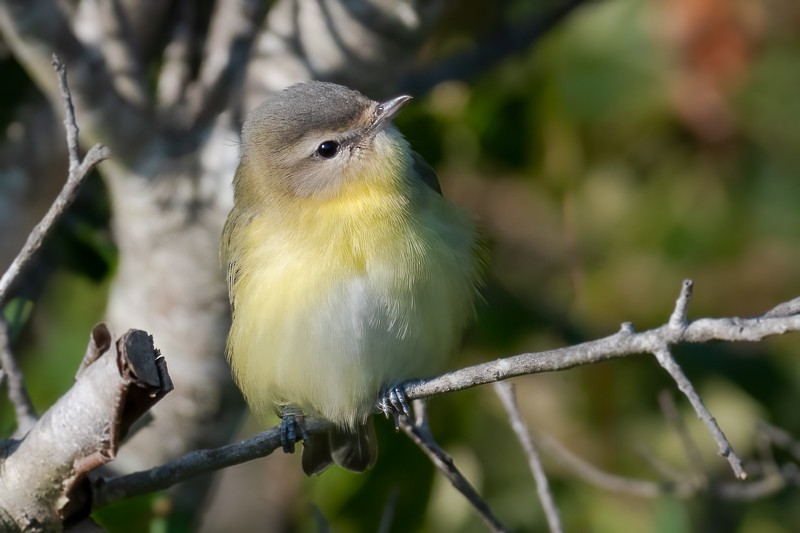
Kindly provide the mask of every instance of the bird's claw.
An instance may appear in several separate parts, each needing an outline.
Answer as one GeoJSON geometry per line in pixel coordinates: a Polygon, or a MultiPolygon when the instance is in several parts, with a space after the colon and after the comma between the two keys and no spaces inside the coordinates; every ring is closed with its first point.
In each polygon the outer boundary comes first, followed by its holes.
{"type": "Polygon", "coordinates": [[[295,449],[295,443],[301,440],[305,443],[309,441],[309,437],[305,427],[304,419],[303,415],[286,414],[281,418],[280,429],[280,435],[282,448],[285,453],[294,453],[295,449]]]}
{"type": "Polygon", "coordinates": [[[405,385],[401,384],[400,385],[389,387],[385,390],[379,402],[379,409],[383,412],[387,419],[391,416],[394,418],[395,425],[395,429],[399,430],[399,424],[400,416],[404,416],[410,418],[412,414],[410,406],[408,402],[404,386],[405,385]]]}

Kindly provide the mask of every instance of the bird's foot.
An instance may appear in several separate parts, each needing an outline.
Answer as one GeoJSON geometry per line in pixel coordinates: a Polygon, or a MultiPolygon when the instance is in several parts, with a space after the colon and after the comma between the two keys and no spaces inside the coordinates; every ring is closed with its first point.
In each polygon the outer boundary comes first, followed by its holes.
{"type": "Polygon", "coordinates": [[[394,418],[395,425],[395,429],[399,431],[399,425],[400,417],[403,416],[410,418],[412,414],[410,406],[407,399],[404,384],[397,385],[388,387],[383,391],[382,396],[378,403],[379,409],[383,412],[387,419],[391,416],[394,418]]]}
{"type": "Polygon", "coordinates": [[[286,413],[281,417],[280,429],[280,433],[282,448],[285,453],[294,453],[295,449],[295,443],[301,440],[305,443],[310,439],[305,427],[305,417],[300,414],[286,413]]]}

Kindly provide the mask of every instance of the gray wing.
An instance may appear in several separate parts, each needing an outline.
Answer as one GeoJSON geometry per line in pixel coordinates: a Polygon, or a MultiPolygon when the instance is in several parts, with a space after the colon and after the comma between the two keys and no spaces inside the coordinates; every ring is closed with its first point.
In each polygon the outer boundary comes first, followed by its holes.
{"type": "Polygon", "coordinates": [[[412,150],[412,155],[413,161],[412,168],[424,183],[430,188],[439,194],[442,195],[441,187],[435,171],[417,152],[412,150]]]}

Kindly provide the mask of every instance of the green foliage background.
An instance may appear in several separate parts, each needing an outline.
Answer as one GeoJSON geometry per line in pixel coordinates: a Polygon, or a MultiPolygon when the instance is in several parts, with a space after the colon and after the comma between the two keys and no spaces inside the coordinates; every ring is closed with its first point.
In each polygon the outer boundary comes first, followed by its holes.
{"type": "MultiPolygon", "coordinates": [[[[665,322],[684,277],[697,282],[690,317],[755,315],[800,294],[800,97],[800,11],[785,2],[791,14],[763,33],[743,75],[725,96],[733,125],[730,135],[713,143],[697,135],[678,114],[672,92],[680,61],[657,28],[664,4],[645,0],[610,0],[581,7],[528,51],[507,60],[469,82],[447,82],[418,97],[397,120],[398,126],[441,175],[445,194],[479,214],[493,241],[493,277],[478,321],[454,366],[574,343],[610,334],[625,320],[642,330],[665,322]]],[[[658,393],[675,387],[651,357],[638,357],[516,380],[521,407],[532,427],[558,437],[568,448],[605,470],[633,477],[659,479],[640,454],[652,455],[682,471],[690,470],[677,437],[658,411],[658,393]]],[[[86,194],[94,201],[81,203],[47,246],[58,269],[35,304],[19,300],[8,306],[35,405],[43,410],[68,387],[92,324],[100,319],[115,258],[108,242],[107,211],[98,179],[86,194]],[[88,248],[91,261],[79,261],[64,241],[88,248]]],[[[382,456],[371,474],[357,476],[334,470],[307,482],[307,496],[297,502],[295,531],[315,531],[315,506],[335,531],[375,531],[390,493],[398,493],[392,531],[483,531],[483,527],[469,508],[410,443],[387,423],[379,423],[382,456]]],[[[741,455],[758,456],[755,422],[764,419],[800,436],[798,336],[789,336],[754,345],[704,345],[678,349],[678,359],[741,455]]],[[[734,531],[739,532],[790,532],[800,523],[800,491],[792,487],[755,503],[728,502],[705,496],[645,500],[592,487],[546,458],[550,479],[567,531],[628,532],[734,531]]],[[[432,430],[504,522],[514,531],[540,531],[546,527],[525,461],[490,386],[433,400],[432,430]]],[[[524,19],[534,8],[522,1],[510,3],[465,2],[451,7],[422,59],[431,63],[463,47],[485,45],[480,33],[488,21],[524,19]]],[[[105,510],[99,517],[115,531],[183,531],[192,527],[152,514],[158,495],[105,510]]],[[[673,390],[682,413],[703,454],[707,477],[716,482],[732,482],[731,472],[686,402],[673,390]]],[[[13,428],[11,411],[3,404],[0,425],[7,435],[13,428]]],[[[16,81],[22,76],[7,58],[0,68],[16,81]]]]}

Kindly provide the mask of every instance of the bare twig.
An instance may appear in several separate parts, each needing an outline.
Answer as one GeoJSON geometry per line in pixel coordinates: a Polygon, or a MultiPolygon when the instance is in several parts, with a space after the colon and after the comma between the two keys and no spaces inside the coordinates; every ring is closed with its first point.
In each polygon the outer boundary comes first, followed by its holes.
{"type": "Polygon", "coordinates": [[[530,468],[535,480],[538,495],[544,511],[550,531],[555,533],[563,531],[559,512],[550,489],[549,484],[537,451],[532,440],[527,426],[520,413],[517,403],[513,385],[507,382],[496,382],[495,391],[500,398],[509,416],[511,425],[527,456],[530,468]]]}
{"type": "Polygon", "coordinates": [[[571,452],[555,439],[547,434],[540,432],[536,434],[537,442],[541,448],[565,467],[573,474],[595,486],[610,491],[634,495],[639,497],[652,498],[668,493],[684,496],[689,495],[690,485],[683,486],[679,484],[661,484],[653,481],[628,478],[603,471],[571,452]]]}
{"type": "Polygon", "coordinates": [[[693,282],[687,279],[683,281],[680,293],[675,305],[673,312],[669,319],[669,327],[679,329],[684,327],[689,324],[687,318],[688,310],[688,305],[691,298],[693,287],[693,282]]]}
{"type": "Polygon", "coordinates": [[[785,465],[779,470],[753,482],[744,482],[740,481],[715,484],[711,483],[706,487],[701,487],[691,478],[666,483],[620,476],[603,471],[574,454],[553,438],[540,432],[537,436],[537,442],[543,450],[553,457],[573,474],[594,486],[601,489],[646,498],[654,498],[666,495],[672,495],[683,499],[690,498],[703,490],[726,501],[739,501],[744,502],[757,500],[776,493],[789,484],[800,487],[800,474],[796,465],[792,464],[785,465]]]}
{"type": "Polygon", "coordinates": [[[800,314],[800,297],[799,297],[789,301],[779,304],[762,316],[772,318],[775,317],[782,317],[800,314]]]}
{"type": "MultiPolygon", "coordinates": [[[[79,188],[85,178],[96,165],[109,156],[108,150],[101,145],[94,146],[81,163],[78,151],[78,129],[75,119],[70,92],[66,82],[66,70],[55,55],[53,65],[58,75],[60,90],[64,99],[65,111],[65,126],[69,151],[70,169],[66,184],[43,218],[30,233],[24,246],[0,279],[0,312],[7,299],[11,288],[16,279],[33,257],[56,222],[76,197],[79,188]]],[[[18,425],[17,433],[25,434],[36,421],[35,412],[25,387],[22,373],[11,352],[6,321],[0,318],[0,356],[3,368],[8,380],[9,397],[14,406],[18,425]]]]}
{"type": "Polygon", "coordinates": [[[435,441],[427,424],[427,417],[424,402],[417,400],[414,404],[414,414],[416,421],[412,423],[407,416],[401,415],[399,421],[400,428],[428,457],[431,461],[448,479],[451,483],[469,502],[478,513],[490,530],[499,532],[507,530],[495,516],[488,504],[482,499],[475,489],[457,468],[452,459],[435,441]]]}
{"type": "MultiPolygon", "coordinates": [[[[281,447],[280,428],[274,427],[257,435],[233,444],[210,450],[196,450],[166,464],[144,471],[107,479],[101,479],[95,482],[93,500],[95,509],[120,500],[164,489],[191,478],[268,455],[281,447]]],[[[309,433],[325,432],[330,426],[327,422],[315,420],[306,420],[306,428],[309,433]]]]}
{"type": "Polygon", "coordinates": [[[745,483],[724,483],[712,488],[712,492],[717,495],[721,499],[729,501],[750,502],[758,500],[774,494],[781,490],[789,484],[796,487],[800,486],[800,473],[796,464],[788,464],[783,466],[778,470],[773,472],[765,476],[760,479],[745,483]]]}
{"type": "Polygon", "coordinates": [[[684,343],[703,343],[716,340],[736,342],[755,342],[770,336],[800,331],[800,313],[776,317],[700,319],[690,322],[683,328],[674,328],[667,324],[657,328],[636,333],[631,326],[621,328],[617,333],[604,338],[568,347],[541,352],[521,354],[456,370],[428,380],[405,383],[405,391],[408,399],[418,399],[469,388],[522,375],[563,370],[586,364],[637,354],[655,353],[664,347],[684,343]]]}
{"type": "Polygon", "coordinates": [[[22,370],[18,366],[11,350],[7,324],[4,318],[0,315],[0,362],[7,382],[9,399],[14,408],[17,422],[16,434],[20,436],[26,434],[35,423],[37,419],[33,405],[25,387],[22,370]]]}
{"type": "Polygon", "coordinates": [[[56,199],[41,221],[34,227],[22,249],[0,279],[0,307],[5,303],[11,286],[21,272],[30,261],[56,222],[63,214],[75,198],[80,186],[91,171],[96,165],[110,156],[109,150],[99,143],[91,148],[84,159],[80,161],[78,153],[78,131],[66,82],[63,65],[54,57],[54,65],[59,74],[59,79],[63,81],[62,92],[65,96],[65,104],[66,114],[65,123],[70,155],[70,170],[67,181],[56,199]]]}
{"type": "Polygon", "coordinates": [[[56,72],[58,77],[58,84],[60,93],[64,106],[65,114],[63,123],[65,128],[69,159],[69,174],[74,173],[80,164],[79,143],[79,128],[77,124],[72,97],[68,86],[66,68],[57,55],[53,53],[52,60],[52,65],[56,72]]]}
{"type": "MultiPolygon", "coordinates": [[[[613,358],[642,353],[654,353],[663,346],[685,342],[696,343],[713,340],[754,341],[769,336],[800,330],[800,316],[782,314],[780,317],[700,319],[676,329],[667,325],[636,334],[633,327],[626,324],[614,335],[574,346],[545,352],[523,354],[458,370],[433,378],[405,384],[405,391],[410,400],[464,389],[521,375],[560,370],[613,358]]],[[[273,428],[258,436],[222,448],[191,453],[177,460],[151,470],[111,479],[97,486],[96,507],[125,498],[164,488],[191,477],[267,455],[280,445],[278,428],[273,428]]],[[[604,489],[646,497],[655,497],[667,493],[687,497],[702,489],[696,482],[682,479],[676,475],[668,476],[675,482],[665,483],[625,478],[602,472],[569,452],[546,436],[540,435],[537,439],[539,446],[555,456],[579,476],[604,489]]],[[[776,490],[795,479],[787,476],[791,473],[784,467],[781,472],[781,480],[758,480],[737,491],[726,485],[709,485],[706,489],[723,497],[744,498],[759,491],[776,490]]],[[[307,420],[309,432],[321,431],[328,427],[326,422],[307,420]]],[[[782,442],[776,432],[772,432],[774,442],[782,442]]],[[[416,429],[407,422],[406,427],[416,429]]]]}
{"type": "Polygon", "coordinates": [[[676,383],[679,389],[688,398],[699,418],[708,429],[719,448],[718,453],[728,461],[737,479],[746,479],[747,475],[743,468],[742,461],[734,451],[732,446],[715,419],[708,410],[697,393],[668,349],[665,347],[656,351],[655,355],[659,363],[670,375],[676,383]]]}
{"type": "MultiPolygon", "coordinates": [[[[670,352],[669,348],[666,344],[653,352],[659,363],[670,375],[676,383],[679,389],[686,395],[696,412],[699,418],[708,429],[718,446],[720,455],[727,459],[736,477],[740,479],[746,479],[747,475],[742,465],[742,461],[734,451],[732,446],[715,419],[704,405],[700,397],[670,352]]],[[[693,281],[685,280],[683,284],[667,327],[680,331],[687,327],[689,323],[687,317],[688,305],[692,295],[693,281]]],[[[686,432],[682,430],[679,418],[676,414],[670,418],[678,430],[690,460],[698,461],[698,455],[686,432]]],[[[675,412],[674,404],[670,412],[669,397],[666,406],[662,400],[662,408],[667,407],[665,413],[668,417],[675,412]]],[[[703,468],[698,468],[701,473],[703,468]]]]}

